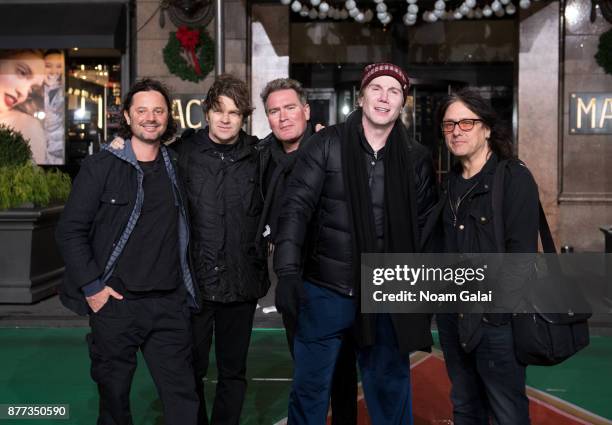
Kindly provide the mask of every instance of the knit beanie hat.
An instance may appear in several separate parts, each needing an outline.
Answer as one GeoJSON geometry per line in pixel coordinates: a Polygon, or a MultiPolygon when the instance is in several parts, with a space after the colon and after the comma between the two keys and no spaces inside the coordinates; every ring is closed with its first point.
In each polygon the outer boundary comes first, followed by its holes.
{"type": "Polygon", "coordinates": [[[362,90],[374,79],[381,76],[389,76],[395,78],[400,83],[405,99],[408,94],[409,84],[409,78],[402,68],[396,65],[389,63],[373,63],[375,64],[370,64],[365,67],[363,72],[360,87],[362,90]]]}

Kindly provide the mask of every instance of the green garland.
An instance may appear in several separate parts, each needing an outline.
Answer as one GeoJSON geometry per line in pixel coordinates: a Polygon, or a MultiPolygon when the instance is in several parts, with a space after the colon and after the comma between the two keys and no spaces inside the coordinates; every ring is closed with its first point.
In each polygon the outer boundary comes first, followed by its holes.
{"type": "Polygon", "coordinates": [[[609,30],[601,35],[599,41],[598,50],[595,56],[597,63],[604,69],[607,74],[612,74],[612,30],[609,30]]]}
{"type": "Polygon", "coordinates": [[[204,27],[198,28],[200,34],[197,48],[198,52],[197,55],[201,69],[201,74],[198,75],[195,70],[181,55],[182,48],[180,43],[176,36],[176,32],[171,32],[167,43],[163,50],[164,61],[170,72],[175,75],[186,81],[198,82],[204,79],[211,72],[214,67],[214,46],[213,41],[208,35],[204,27]]]}

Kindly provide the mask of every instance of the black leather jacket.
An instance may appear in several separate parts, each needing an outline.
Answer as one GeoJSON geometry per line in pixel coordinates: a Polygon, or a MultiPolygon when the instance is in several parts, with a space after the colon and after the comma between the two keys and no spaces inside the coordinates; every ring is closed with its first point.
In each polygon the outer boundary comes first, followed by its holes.
{"type": "Polygon", "coordinates": [[[208,136],[208,127],[183,138],[176,148],[179,154],[179,175],[186,189],[189,214],[191,219],[191,252],[195,278],[204,300],[220,302],[253,301],[265,295],[270,285],[267,270],[267,265],[263,243],[256,245],[256,232],[263,204],[263,195],[260,185],[260,168],[258,139],[241,132],[234,149],[224,152],[216,148],[208,136]]]}

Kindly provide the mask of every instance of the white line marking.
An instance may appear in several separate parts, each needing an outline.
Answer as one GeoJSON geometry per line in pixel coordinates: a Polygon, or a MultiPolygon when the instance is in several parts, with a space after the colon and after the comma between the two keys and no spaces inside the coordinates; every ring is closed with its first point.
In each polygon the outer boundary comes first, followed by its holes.
{"type": "Polygon", "coordinates": [[[552,405],[544,400],[547,398],[553,399],[560,404],[563,404],[592,418],[600,420],[606,423],[612,424],[612,421],[574,404],[542,391],[529,386],[525,387],[531,392],[536,393],[541,395],[542,399],[539,399],[529,396],[530,400],[545,406],[545,407],[571,419],[576,420],[585,425],[589,425],[593,422],[586,422],[579,418],[552,405]]]}

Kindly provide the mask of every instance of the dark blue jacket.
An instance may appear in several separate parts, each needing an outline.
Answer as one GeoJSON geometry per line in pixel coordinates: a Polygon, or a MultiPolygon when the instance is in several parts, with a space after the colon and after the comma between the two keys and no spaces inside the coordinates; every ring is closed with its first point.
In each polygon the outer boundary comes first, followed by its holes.
{"type": "MultiPolygon", "coordinates": [[[[129,138],[122,149],[114,149],[105,144],[100,152],[84,160],[75,181],[56,231],[56,240],[66,265],[66,270],[60,296],[62,303],[68,308],[83,316],[90,312],[83,293],[83,287],[88,286],[105,285],[112,275],[117,262],[139,218],[144,198],[143,183],[144,174],[133,152],[129,138]]],[[[164,146],[160,147],[166,169],[171,180],[176,203],[179,207],[179,240],[181,275],[189,296],[189,305],[193,308],[197,308],[196,295],[188,259],[189,229],[188,220],[175,170],[175,156],[164,146]]]]}

